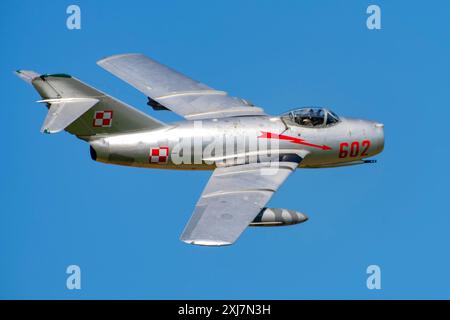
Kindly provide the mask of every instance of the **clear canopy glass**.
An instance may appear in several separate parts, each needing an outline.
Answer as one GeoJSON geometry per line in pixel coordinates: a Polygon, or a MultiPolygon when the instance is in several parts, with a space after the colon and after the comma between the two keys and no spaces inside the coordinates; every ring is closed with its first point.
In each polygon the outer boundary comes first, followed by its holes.
{"type": "Polygon", "coordinates": [[[287,122],[293,124],[306,127],[324,127],[334,125],[340,121],[338,116],[333,112],[325,108],[317,107],[305,107],[303,108],[295,109],[287,112],[281,115],[282,119],[287,122]]]}

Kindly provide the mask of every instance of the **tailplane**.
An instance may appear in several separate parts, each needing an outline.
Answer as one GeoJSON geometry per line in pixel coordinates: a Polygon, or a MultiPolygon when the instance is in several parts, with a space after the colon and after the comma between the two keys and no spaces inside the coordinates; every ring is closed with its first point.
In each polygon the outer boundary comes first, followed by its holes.
{"type": "Polygon", "coordinates": [[[46,103],[49,110],[41,131],[47,133],[53,133],[65,130],[81,138],[89,138],[95,135],[104,135],[121,133],[144,130],[152,130],[165,127],[165,124],[130,106],[94,88],[67,74],[40,75],[32,71],[18,70],[17,75],[25,81],[33,85],[43,99],[37,102],[46,103]]]}

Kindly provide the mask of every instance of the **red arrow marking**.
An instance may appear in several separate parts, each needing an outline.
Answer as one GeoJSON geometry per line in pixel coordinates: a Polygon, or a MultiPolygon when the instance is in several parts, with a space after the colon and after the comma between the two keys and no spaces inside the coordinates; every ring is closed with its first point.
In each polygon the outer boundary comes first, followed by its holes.
{"type": "Polygon", "coordinates": [[[320,145],[314,144],[307,142],[303,139],[295,137],[293,137],[285,135],[281,135],[269,132],[260,132],[263,134],[257,138],[276,139],[290,141],[290,142],[307,146],[317,148],[324,150],[332,150],[332,148],[328,146],[324,145],[320,145]]]}

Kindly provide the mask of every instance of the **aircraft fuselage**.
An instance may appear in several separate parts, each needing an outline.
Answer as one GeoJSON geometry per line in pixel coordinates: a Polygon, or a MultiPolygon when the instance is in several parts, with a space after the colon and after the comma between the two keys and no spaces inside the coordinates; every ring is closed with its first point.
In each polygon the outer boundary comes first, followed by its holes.
{"type": "Polygon", "coordinates": [[[330,126],[318,127],[305,127],[286,122],[282,117],[258,116],[245,116],[193,121],[182,121],[159,130],[134,132],[103,136],[95,136],[89,140],[93,159],[107,163],[140,167],[191,170],[211,170],[221,165],[257,162],[262,157],[276,157],[276,154],[296,154],[303,158],[299,167],[331,167],[364,163],[364,159],[380,153],[384,146],[384,138],[383,125],[379,123],[360,119],[341,118],[339,122],[330,126]]]}

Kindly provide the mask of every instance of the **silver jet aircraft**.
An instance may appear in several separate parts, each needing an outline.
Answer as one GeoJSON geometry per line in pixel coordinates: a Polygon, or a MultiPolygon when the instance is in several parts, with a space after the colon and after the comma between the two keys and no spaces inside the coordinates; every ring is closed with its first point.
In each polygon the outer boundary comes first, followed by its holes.
{"type": "Polygon", "coordinates": [[[300,223],[307,220],[306,215],[292,210],[265,207],[272,196],[289,175],[297,168],[324,168],[371,163],[367,158],[382,152],[384,145],[383,123],[340,117],[327,108],[309,107],[292,110],[279,116],[268,115],[260,108],[243,99],[229,96],[226,92],[217,90],[187,77],[141,54],[123,54],[109,57],[98,61],[98,65],[130,84],[147,96],[147,104],[156,110],[169,110],[185,118],[183,122],[166,124],[66,74],[38,74],[32,71],[18,70],[17,75],[33,85],[43,99],[37,102],[46,103],[48,113],[41,130],[45,133],[55,133],[64,130],[89,143],[92,159],[106,163],[140,167],[189,170],[214,170],[181,236],[182,241],[192,244],[212,246],[230,245],[235,242],[247,226],[276,226],[300,223]]]}

